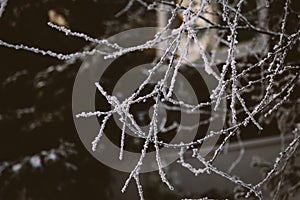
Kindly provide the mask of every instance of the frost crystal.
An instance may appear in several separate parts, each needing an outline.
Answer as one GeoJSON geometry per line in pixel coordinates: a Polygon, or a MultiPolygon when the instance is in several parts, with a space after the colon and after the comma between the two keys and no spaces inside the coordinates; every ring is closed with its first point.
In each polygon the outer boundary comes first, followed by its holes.
{"type": "Polygon", "coordinates": [[[33,168],[40,168],[41,166],[41,160],[39,156],[34,156],[30,158],[30,164],[31,164],[33,168]]]}

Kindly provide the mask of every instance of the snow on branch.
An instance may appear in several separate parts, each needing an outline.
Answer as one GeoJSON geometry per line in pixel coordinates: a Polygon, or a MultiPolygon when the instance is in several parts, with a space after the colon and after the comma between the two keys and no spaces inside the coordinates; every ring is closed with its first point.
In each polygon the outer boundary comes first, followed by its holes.
{"type": "Polygon", "coordinates": [[[5,10],[6,5],[7,7],[8,0],[1,0],[0,3],[0,18],[1,18],[5,10]]]}

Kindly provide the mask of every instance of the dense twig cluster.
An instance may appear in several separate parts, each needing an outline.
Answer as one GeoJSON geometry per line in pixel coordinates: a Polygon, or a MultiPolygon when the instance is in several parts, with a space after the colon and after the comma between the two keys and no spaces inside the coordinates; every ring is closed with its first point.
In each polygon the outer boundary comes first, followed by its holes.
{"type": "MultiPolygon", "coordinates": [[[[140,199],[144,199],[142,186],[139,179],[140,171],[149,146],[153,145],[156,153],[156,161],[162,182],[166,184],[171,191],[175,189],[168,180],[164,171],[160,151],[161,147],[173,148],[177,149],[180,156],[179,163],[196,175],[203,173],[215,173],[246,189],[244,196],[248,197],[253,193],[258,199],[262,199],[262,187],[275,176],[282,174],[299,146],[299,127],[291,123],[294,138],[282,151],[262,181],[254,185],[247,183],[231,174],[232,169],[238,164],[244,153],[243,143],[240,136],[242,127],[246,127],[251,123],[255,125],[258,130],[262,130],[264,122],[286,103],[294,103],[299,105],[299,100],[290,99],[295,87],[299,87],[299,64],[287,62],[288,52],[299,42],[300,30],[287,34],[286,27],[290,8],[290,0],[285,1],[280,30],[276,31],[261,27],[257,21],[248,20],[250,14],[253,16],[261,10],[268,10],[269,5],[257,5],[255,9],[246,13],[241,12],[247,1],[240,0],[235,3],[230,3],[226,0],[212,1],[155,1],[150,3],[142,0],[130,0],[125,8],[116,15],[120,16],[129,10],[136,2],[150,10],[167,13],[170,15],[164,27],[155,34],[154,38],[141,45],[129,47],[124,47],[106,40],[99,40],[82,33],[74,32],[68,29],[49,22],[48,25],[52,28],[62,32],[66,35],[82,38],[89,42],[110,48],[110,51],[95,49],[69,54],[62,54],[27,46],[20,44],[16,45],[0,40],[0,45],[16,49],[21,49],[57,58],[63,60],[97,54],[103,54],[105,59],[116,58],[131,52],[140,51],[155,48],[157,44],[164,42],[168,44],[165,49],[148,72],[148,76],[135,92],[121,102],[116,96],[109,94],[98,82],[94,85],[112,107],[111,111],[82,112],[75,117],[102,117],[101,127],[98,134],[92,143],[92,151],[96,150],[109,120],[115,113],[123,125],[121,139],[119,159],[123,159],[126,132],[128,128],[136,137],[143,138],[144,142],[140,157],[125,183],[122,192],[126,190],[130,181],[134,179],[136,183],[140,199]],[[175,123],[169,127],[162,126],[158,121],[158,110],[162,103],[167,102],[172,105],[164,108],[176,110],[180,108],[190,113],[205,112],[204,108],[211,106],[217,112],[223,99],[229,102],[229,114],[226,128],[208,133],[205,137],[185,143],[171,144],[159,139],[159,133],[165,130],[175,129],[180,130],[181,126],[175,123]],[[218,82],[210,97],[210,101],[192,105],[186,102],[173,98],[176,82],[181,68],[186,64],[205,69],[205,72],[218,82]],[[227,172],[218,169],[214,165],[215,160],[225,148],[229,141],[236,136],[241,148],[240,155],[227,172]],[[150,99],[154,100],[153,111],[148,131],[142,130],[129,110],[133,105],[150,99]],[[266,36],[272,38],[276,43],[273,47],[267,43],[257,52],[249,46],[247,54],[243,54],[244,62],[239,55],[241,50],[239,40],[240,32],[245,30],[255,34],[248,45],[256,45],[260,42],[257,38],[266,36]],[[208,139],[222,135],[225,138],[217,146],[209,159],[201,156],[196,147],[208,139]],[[141,95],[142,91],[161,67],[165,66],[164,74],[161,80],[157,82],[152,91],[145,95],[141,95]],[[184,160],[184,154],[187,149],[193,149],[193,156],[203,164],[204,168],[197,169],[184,160]],[[200,66],[188,57],[191,52],[196,53],[198,58],[204,64],[200,66]],[[182,16],[179,26],[173,27],[178,16],[182,16]],[[203,34],[211,34],[209,38],[198,36],[204,31],[208,31],[203,34]],[[223,52],[227,52],[224,60],[220,60],[219,55],[223,52]],[[217,65],[220,69],[220,74],[212,67],[217,65]],[[251,57],[255,61],[247,61],[251,57]],[[209,46],[207,40],[212,40],[209,46]]],[[[4,9],[4,4],[0,6],[0,17],[4,9]]],[[[213,115],[206,123],[214,120],[213,115]]],[[[277,190],[274,196],[279,196],[277,190]]]]}

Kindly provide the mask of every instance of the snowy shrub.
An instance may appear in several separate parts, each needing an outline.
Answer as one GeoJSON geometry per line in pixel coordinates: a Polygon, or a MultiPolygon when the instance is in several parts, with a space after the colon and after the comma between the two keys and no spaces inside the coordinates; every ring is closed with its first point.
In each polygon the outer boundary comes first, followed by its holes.
{"type": "MultiPolygon", "coordinates": [[[[78,58],[82,59],[88,56],[101,55],[106,59],[115,59],[136,52],[144,52],[155,48],[163,43],[164,50],[157,53],[151,69],[147,71],[147,76],[137,89],[122,101],[118,96],[113,95],[99,82],[93,83],[98,93],[105,97],[110,109],[93,111],[87,110],[76,114],[77,118],[98,117],[100,122],[100,128],[90,146],[92,151],[96,151],[101,145],[101,140],[110,120],[116,115],[121,125],[119,160],[127,160],[123,154],[128,130],[137,138],[142,139],[143,143],[140,147],[140,156],[134,168],[130,173],[121,191],[125,192],[130,182],[135,181],[140,199],[144,199],[144,191],[140,178],[141,172],[147,152],[151,149],[155,152],[155,160],[161,181],[171,190],[176,191],[176,187],[168,178],[160,152],[162,147],[175,149],[179,156],[178,163],[196,176],[200,174],[216,174],[236,184],[235,198],[247,198],[264,199],[264,188],[268,190],[272,199],[287,199],[298,192],[300,183],[297,157],[299,150],[300,135],[299,118],[300,109],[299,102],[299,42],[300,37],[299,22],[299,13],[296,9],[296,1],[290,0],[281,1],[271,0],[251,2],[246,0],[231,1],[227,0],[210,0],[159,1],[129,0],[127,6],[115,16],[120,17],[130,11],[133,6],[139,6],[155,12],[161,17],[160,28],[153,38],[142,44],[134,46],[126,47],[108,40],[94,38],[84,33],[74,31],[70,28],[49,22],[48,26],[68,36],[77,37],[93,44],[89,48],[68,54],[43,49],[26,45],[0,40],[0,45],[18,50],[24,50],[51,57],[68,62],[78,58]],[[250,132],[244,131],[248,127],[252,127],[252,131],[263,133],[264,127],[275,122],[283,139],[281,151],[273,163],[269,163],[257,158],[253,161],[253,166],[261,168],[263,176],[260,182],[254,184],[246,182],[232,173],[243,157],[245,151],[242,139],[250,132]],[[190,114],[207,112],[207,108],[220,112],[224,111],[221,106],[224,99],[227,103],[226,123],[220,130],[212,131],[195,139],[171,144],[161,139],[162,133],[172,130],[194,129],[193,125],[184,127],[177,123],[166,125],[167,118],[160,119],[161,104],[167,110],[180,110],[190,114]],[[177,99],[174,95],[178,77],[182,70],[190,71],[194,68],[200,68],[217,83],[208,100],[192,104],[177,99]],[[214,165],[215,160],[225,151],[231,141],[235,141],[239,144],[240,154],[227,170],[222,170],[214,165]],[[141,128],[136,118],[132,113],[132,109],[137,103],[149,101],[153,102],[151,114],[147,130],[141,128]],[[221,137],[211,153],[205,156],[199,151],[202,144],[207,140],[216,137],[221,137]],[[144,92],[151,82],[152,77],[164,67],[162,78],[154,84],[150,91],[144,92]],[[185,160],[185,156],[190,155],[203,167],[197,167],[185,160]],[[287,144],[283,138],[288,136],[292,138],[287,144]],[[92,47],[98,45],[97,49],[92,47]]],[[[35,155],[20,163],[28,163],[34,168],[39,168],[44,161],[57,158],[46,155],[35,155]]],[[[23,164],[17,163],[13,165],[5,163],[0,167],[0,173],[7,168],[17,172],[22,170],[23,164]]],[[[198,122],[207,125],[216,119],[213,114],[205,121],[198,122]]],[[[7,1],[1,1],[0,16],[3,14],[7,1]]],[[[70,165],[73,170],[77,168],[70,165]]]]}

